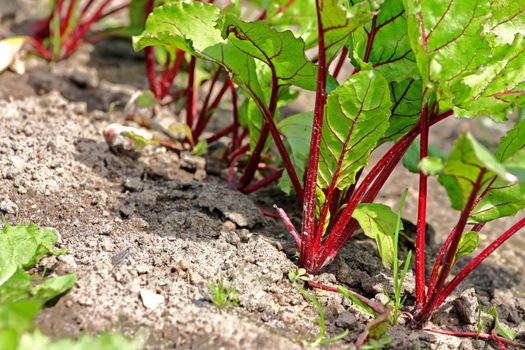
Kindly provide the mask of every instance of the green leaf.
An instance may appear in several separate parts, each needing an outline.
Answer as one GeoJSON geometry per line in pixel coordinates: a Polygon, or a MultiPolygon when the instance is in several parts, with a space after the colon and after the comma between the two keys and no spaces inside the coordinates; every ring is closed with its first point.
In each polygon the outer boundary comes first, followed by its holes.
{"type": "Polygon", "coordinates": [[[496,157],[500,162],[504,162],[508,160],[518,152],[525,149],[525,120],[517,123],[505,136],[501,138],[496,153],[496,157]]]}
{"type": "Polygon", "coordinates": [[[343,296],[351,301],[354,305],[353,307],[358,311],[362,313],[371,317],[376,317],[376,313],[371,307],[361,300],[352,294],[342,286],[337,286],[337,287],[340,292],[343,296]]]}
{"type": "Polygon", "coordinates": [[[18,345],[18,334],[16,330],[11,328],[0,328],[0,344],[2,344],[3,349],[6,350],[17,350],[18,345]]]}
{"type": "Polygon", "coordinates": [[[12,303],[28,299],[34,278],[26,273],[23,269],[17,269],[15,273],[3,284],[0,287],[0,304],[8,303],[12,303]]]}
{"type": "Polygon", "coordinates": [[[523,36],[525,36],[525,3],[521,1],[495,0],[491,0],[492,15],[487,26],[490,33],[494,35],[493,41],[498,44],[510,44],[514,39],[516,34],[523,36]]]}
{"type": "Polygon", "coordinates": [[[195,146],[192,153],[196,155],[201,156],[205,155],[208,145],[207,140],[205,139],[201,139],[195,146]]]}
{"type": "Polygon", "coordinates": [[[389,83],[393,105],[389,122],[390,124],[388,129],[380,142],[385,142],[395,140],[406,133],[420,118],[421,111],[422,89],[422,84],[421,80],[410,79],[399,82],[393,82],[389,83]]]}
{"type": "Polygon", "coordinates": [[[516,107],[525,105],[525,73],[523,69],[525,62],[525,38],[517,37],[512,44],[497,48],[491,60],[485,63],[482,71],[465,77],[460,84],[456,84],[452,89],[455,96],[453,103],[457,106],[454,110],[456,116],[467,117],[475,117],[479,115],[485,115],[497,120],[504,120],[508,114],[516,107]]]}
{"type": "Polygon", "coordinates": [[[383,74],[390,85],[391,97],[394,104],[389,128],[381,142],[394,140],[405,133],[419,118],[421,110],[422,84],[420,75],[410,43],[407,31],[406,15],[402,2],[398,0],[387,0],[382,4],[375,20],[370,22],[365,26],[361,27],[352,34],[350,51],[352,55],[352,63],[362,69],[372,69],[383,74]],[[368,34],[374,32],[373,37],[368,34]],[[368,45],[371,39],[371,46],[368,45]]]}
{"type": "Polygon", "coordinates": [[[497,309],[495,305],[493,305],[488,311],[487,309],[487,314],[493,316],[495,325],[494,329],[496,332],[496,334],[502,337],[510,340],[514,340],[516,338],[517,334],[517,333],[509,328],[505,325],[501,323],[498,316],[497,309]]]}
{"type": "Polygon", "coordinates": [[[333,57],[344,45],[352,33],[366,23],[371,20],[379,5],[375,1],[367,0],[361,1],[350,7],[346,8],[341,5],[342,2],[337,0],[320,0],[321,12],[321,20],[323,24],[326,53],[328,58],[333,57]]]}
{"type": "MultiPolygon", "coordinates": [[[[305,112],[291,116],[279,122],[278,128],[290,150],[291,158],[300,181],[303,179],[309,157],[311,133],[313,120],[313,113],[309,112],[305,112]]],[[[293,187],[290,179],[287,173],[285,172],[279,183],[279,188],[287,194],[291,194],[293,187]]]]}
{"type": "Polygon", "coordinates": [[[486,63],[489,44],[482,39],[483,26],[489,18],[490,12],[489,3],[485,1],[473,0],[456,1],[452,0],[403,0],[407,16],[407,22],[408,34],[412,48],[415,54],[417,64],[425,86],[430,88],[430,84],[435,84],[441,93],[446,93],[451,83],[459,80],[470,72],[474,72],[480,64],[486,63]]]}
{"type": "Polygon", "coordinates": [[[143,31],[144,27],[144,23],[147,4],[147,0],[131,0],[130,5],[129,3],[128,9],[129,27],[126,31],[132,35],[138,35],[143,31]]]}
{"type": "Polygon", "coordinates": [[[315,90],[316,84],[316,66],[308,60],[305,55],[305,45],[302,39],[295,37],[291,31],[278,32],[262,22],[244,22],[231,16],[226,16],[223,25],[222,36],[229,39],[235,47],[245,54],[263,62],[270,67],[277,77],[280,85],[295,85],[308,90],[315,90]]]}
{"type": "Polygon", "coordinates": [[[453,264],[458,258],[469,255],[475,250],[479,243],[479,237],[478,233],[473,231],[469,231],[462,234],[462,235],[453,259],[453,264]]]}
{"type": "Polygon", "coordinates": [[[325,109],[325,119],[323,126],[320,153],[318,184],[320,188],[328,188],[333,181],[336,187],[343,190],[355,182],[355,174],[367,164],[369,156],[388,127],[388,121],[391,103],[389,96],[388,85],[382,76],[372,71],[363,71],[352,76],[342,85],[333,91],[328,97],[325,109]]]}
{"type": "Polygon", "coordinates": [[[306,48],[309,49],[317,45],[316,36],[317,24],[315,0],[290,1],[288,0],[273,0],[267,5],[261,5],[267,10],[266,23],[277,29],[292,29],[297,36],[302,38],[305,40],[306,48]]]}
{"type": "Polygon", "coordinates": [[[70,275],[59,276],[48,279],[37,285],[31,288],[31,294],[37,299],[45,303],[50,300],[65,293],[73,287],[76,281],[75,275],[69,274],[70,275]]]}
{"type": "Polygon", "coordinates": [[[439,174],[443,169],[443,162],[441,158],[435,157],[430,157],[432,156],[428,157],[425,157],[419,162],[418,167],[425,175],[429,176],[433,176],[439,174]]]}
{"type": "Polygon", "coordinates": [[[503,163],[507,170],[513,175],[521,182],[525,182],[525,149],[519,151],[509,159],[503,163]]]}
{"type": "Polygon", "coordinates": [[[184,3],[178,2],[156,7],[147,19],[144,32],[139,36],[133,36],[133,44],[136,51],[148,46],[165,46],[172,49],[177,48],[190,53],[197,57],[217,63],[232,73],[232,78],[242,87],[249,91],[250,95],[264,101],[263,94],[258,82],[253,58],[244,53],[222,37],[221,27],[222,23],[222,15],[220,9],[212,5],[201,2],[184,3]]]}
{"type": "MultiPolygon", "coordinates": [[[[406,152],[402,160],[402,164],[411,172],[415,173],[419,173],[420,169],[419,167],[420,157],[420,142],[418,137],[410,146],[406,152]]],[[[435,146],[429,143],[428,151],[429,157],[437,158],[443,161],[447,158],[447,154],[443,151],[435,146]]]]}
{"type": "Polygon", "coordinates": [[[483,198],[477,205],[471,213],[470,220],[477,222],[486,222],[507,216],[512,216],[516,214],[525,207],[525,183],[509,184],[498,179],[483,198]]]}
{"type": "Polygon", "coordinates": [[[358,221],[365,234],[369,237],[375,239],[383,264],[384,268],[391,268],[394,257],[394,235],[397,222],[397,216],[387,205],[372,203],[362,203],[357,206],[352,215],[352,217],[358,221]]]}
{"type": "Polygon", "coordinates": [[[486,149],[474,139],[471,134],[463,134],[456,142],[453,149],[445,163],[443,173],[439,178],[440,183],[444,185],[451,200],[453,209],[461,210],[464,208],[473,189],[474,184],[482,172],[484,173],[484,178],[491,178],[495,175],[508,182],[514,182],[518,179],[506,170],[504,166],[486,149]]]}
{"type": "Polygon", "coordinates": [[[49,337],[39,332],[27,333],[22,336],[18,350],[89,350],[93,349],[114,350],[138,350],[143,348],[145,343],[146,337],[142,334],[130,339],[120,334],[112,333],[106,333],[95,336],[88,334],[81,335],[78,340],[68,339],[62,339],[53,342],[49,337]]]}
{"type": "Polygon", "coordinates": [[[22,301],[3,303],[0,306],[0,330],[8,328],[14,329],[18,332],[24,332],[30,329],[34,319],[42,307],[42,303],[36,300],[20,300],[22,301]]]}
{"type": "Polygon", "coordinates": [[[412,50],[407,32],[407,24],[405,11],[402,2],[398,0],[387,0],[381,5],[375,21],[361,27],[352,34],[352,44],[353,61],[364,70],[370,64],[390,82],[407,82],[413,79],[420,79],[418,68],[416,64],[414,54],[412,50]],[[375,32],[366,63],[365,58],[371,31],[375,32]]]}
{"type": "Polygon", "coordinates": [[[32,267],[46,255],[59,255],[65,253],[66,249],[55,250],[54,246],[57,240],[57,236],[55,232],[46,228],[41,228],[33,224],[26,227],[22,222],[14,227],[5,222],[4,228],[0,232],[0,286],[4,284],[16,271],[19,267],[32,267]]]}

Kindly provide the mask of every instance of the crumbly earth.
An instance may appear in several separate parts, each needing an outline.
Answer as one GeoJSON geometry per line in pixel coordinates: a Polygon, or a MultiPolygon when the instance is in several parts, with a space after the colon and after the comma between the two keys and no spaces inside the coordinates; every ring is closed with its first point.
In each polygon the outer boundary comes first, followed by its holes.
{"type": "MultiPolygon", "coordinates": [[[[319,334],[318,317],[314,306],[303,297],[286,277],[296,267],[290,257],[294,252],[293,244],[282,224],[262,215],[259,208],[269,209],[274,202],[283,203],[294,211],[294,201],[283,197],[276,188],[269,188],[247,197],[229,189],[220,171],[212,171],[206,160],[184,152],[178,154],[161,149],[146,149],[138,160],[111,153],[102,136],[102,129],[111,122],[123,122],[121,113],[106,113],[112,103],[119,111],[136,87],[145,86],[142,64],[139,60],[122,61],[122,57],[128,57],[129,47],[117,41],[114,45],[87,47],[69,61],[49,66],[37,60],[28,62],[28,71],[23,77],[7,71],[0,76],[0,210],[12,223],[22,220],[53,228],[60,234],[60,244],[69,247],[68,255],[45,259],[51,274],[75,273],[78,281],[75,288],[39,315],[38,326],[53,337],[77,336],[82,332],[120,331],[132,335],[143,332],[148,336],[146,349],[304,349],[319,334]],[[221,309],[211,304],[208,286],[222,277],[227,285],[238,290],[239,306],[221,309]]],[[[518,331],[521,340],[525,339],[525,284],[522,271],[525,247],[516,236],[503,250],[485,263],[432,319],[431,328],[475,331],[478,302],[485,307],[496,303],[503,322],[518,331]]],[[[377,301],[385,301],[383,286],[391,290],[391,273],[383,270],[373,244],[361,235],[357,235],[317,280],[327,284],[342,284],[377,301]]],[[[369,320],[364,315],[356,313],[340,295],[321,291],[313,291],[325,309],[328,335],[333,336],[348,328],[351,332],[345,339],[326,347],[337,349],[354,349],[353,344],[369,320]]],[[[410,329],[402,322],[388,332],[393,339],[386,349],[478,349],[485,347],[485,342],[444,336],[410,329]]],[[[401,168],[396,171],[378,200],[395,207],[404,188],[409,188],[405,216],[414,222],[418,179],[401,168]]],[[[448,199],[438,186],[433,186],[430,221],[436,233],[435,241],[440,242],[457,218],[457,213],[446,210],[448,199]]],[[[444,126],[437,135],[444,149],[466,122],[455,121],[444,126]]],[[[512,220],[488,227],[481,244],[491,241],[512,220]]],[[[413,275],[409,273],[405,287],[407,293],[413,293],[413,275]]],[[[300,109],[307,103],[303,100],[294,107],[300,109]]],[[[407,304],[410,308],[414,298],[409,297],[407,304]]]]}

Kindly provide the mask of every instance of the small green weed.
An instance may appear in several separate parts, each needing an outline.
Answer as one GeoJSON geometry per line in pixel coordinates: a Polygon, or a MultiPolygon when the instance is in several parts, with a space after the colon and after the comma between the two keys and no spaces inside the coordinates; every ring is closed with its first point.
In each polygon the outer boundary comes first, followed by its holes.
{"type": "Polygon", "coordinates": [[[224,276],[220,275],[218,283],[212,282],[208,283],[208,287],[210,294],[212,303],[218,307],[221,308],[229,306],[235,306],[239,304],[240,300],[236,296],[238,295],[238,291],[231,287],[226,288],[224,285],[223,277],[224,276]]]}
{"type": "Polygon", "coordinates": [[[306,273],[306,270],[302,268],[299,268],[294,271],[288,272],[288,277],[296,289],[306,298],[313,303],[318,313],[319,317],[319,336],[314,341],[309,344],[312,347],[317,347],[331,344],[346,337],[350,331],[346,330],[337,336],[326,338],[326,328],[325,317],[323,308],[315,296],[302,287],[298,282],[302,281],[305,282],[309,280],[309,278],[306,273]]]}
{"type": "Polygon", "coordinates": [[[385,293],[393,307],[393,310],[391,320],[392,324],[397,324],[399,313],[406,300],[406,296],[401,297],[401,291],[412,257],[412,251],[409,251],[400,277],[399,279],[399,271],[398,248],[401,225],[401,218],[403,206],[407,195],[408,190],[406,188],[401,199],[397,215],[396,227],[394,233],[394,244],[393,246],[394,250],[393,269],[394,291],[393,299],[385,289],[385,293]]]}

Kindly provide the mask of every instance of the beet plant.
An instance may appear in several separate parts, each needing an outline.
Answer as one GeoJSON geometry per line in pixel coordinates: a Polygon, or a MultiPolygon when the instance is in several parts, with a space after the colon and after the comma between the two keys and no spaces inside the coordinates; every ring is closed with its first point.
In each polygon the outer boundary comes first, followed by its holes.
{"type": "Polygon", "coordinates": [[[462,135],[455,143],[452,153],[442,161],[429,153],[429,133],[432,126],[453,115],[462,118],[490,117],[502,122],[514,108],[524,104],[525,76],[522,67],[525,62],[525,46],[523,41],[524,7],[518,3],[438,0],[433,1],[401,0],[371,1],[306,0],[288,3],[285,9],[276,1],[256,21],[245,21],[241,8],[234,4],[224,8],[208,3],[175,1],[156,8],[148,17],[144,32],[133,39],[136,50],[158,45],[172,51],[181,50],[198,59],[212,62],[224,69],[257,111],[246,122],[251,144],[239,149],[251,153],[240,177],[233,181],[238,189],[248,192],[281,178],[280,187],[294,193],[303,206],[301,231],[296,229],[282,209],[278,209],[299,248],[299,265],[313,275],[330,263],[359,227],[376,241],[385,267],[392,266],[397,216],[388,206],[373,202],[386,181],[409,147],[419,137],[419,157],[416,163],[419,176],[418,215],[415,258],[416,268],[416,296],[415,325],[421,326],[465,277],[491,253],[525,224],[522,219],[487,247],[451,280],[446,281],[458,259],[474,250],[478,233],[486,222],[514,214],[525,206],[523,186],[524,124],[520,123],[503,139],[495,156],[469,134],[462,135]],[[460,216],[436,261],[432,277],[425,276],[425,233],[427,205],[427,179],[430,174],[438,174],[460,216]],[[315,91],[314,110],[279,120],[279,106],[294,89],[315,91]],[[281,159],[283,170],[278,169],[258,182],[253,181],[267,151],[270,136],[281,159]],[[365,170],[372,152],[381,145],[392,141],[389,149],[371,169],[365,170]],[[350,76],[340,84],[336,80],[349,61],[354,66],[350,76]]]}
{"type": "Polygon", "coordinates": [[[51,2],[49,14],[45,17],[35,22],[32,27],[32,33],[29,43],[36,49],[38,54],[49,61],[58,61],[69,58],[78,48],[94,24],[128,7],[129,3],[115,5],[116,1],[110,0],[55,0],[51,2]]]}

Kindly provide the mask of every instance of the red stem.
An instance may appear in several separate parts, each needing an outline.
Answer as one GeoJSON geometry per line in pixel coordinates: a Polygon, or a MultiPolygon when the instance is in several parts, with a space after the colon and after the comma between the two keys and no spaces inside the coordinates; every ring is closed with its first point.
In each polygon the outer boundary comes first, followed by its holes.
{"type": "Polygon", "coordinates": [[[208,92],[203,103],[198,119],[197,124],[194,131],[194,136],[193,134],[194,139],[198,138],[198,136],[200,136],[201,131],[198,130],[204,130],[204,119],[206,114],[208,110],[208,105],[215,85],[222,71],[222,68],[218,68],[216,72],[213,76],[209,86],[208,92]]]}
{"type": "Polygon", "coordinates": [[[314,240],[316,235],[315,218],[315,213],[316,191],[321,138],[324,115],[324,108],[327,96],[326,89],[327,72],[325,42],[324,41],[324,30],[322,21],[320,0],[316,0],[316,7],[318,34],[318,69],[314,115],[312,130],[308,165],[306,171],[305,187],[304,194],[302,228],[303,242],[300,256],[299,265],[311,270],[315,253],[314,249],[314,240]]]}
{"type": "Polygon", "coordinates": [[[479,188],[485,171],[481,171],[472,187],[472,191],[469,196],[467,203],[462,211],[455,230],[454,235],[447,253],[434,289],[431,294],[429,294],[424,306],[416,316],[415,319],[417,327],[421,327],[431,316],[438,306],[438,300],[443,293],[442,288],[452,268],[454,257],[468,219],[473,204],[476,199],[479,188]]]}
{"type": "MultiPolygon", "coordinates": [[[[411,130],[396,142],[383,156],[375,166],[371,170],[363,180],[343,210],[330,233],[327,240],[323,243],[323,247],[316,262],[315,270],[318,270],[325,264],[332,260],[335,255],[344,245],[353,232],[346,229],[351,219],[352,213],[372,184],[376,187],[384,186],[384,182],[380,183],[375,183],[374,180],[383,170],[388,165],[390,160],[397,154],[397,163],[404,153],[420,132],[421,125],[418,121],[411,130]]],[[[452,111],[448,111],[432,119],[429,123],[432,125],[452,115],[452,111]]],[[[389,177],[384,176],[384,181],[389,177]]]]}
{"type": "Polygon", "coordinates": [[[194,93],[195,74],[196,58],[192,55],[188,68],[188,81],[185,94],[186,100],[186,124],[192,129],[195,113],[194,99],[195,91],[194,93]]]}
{"type": "Polygon", "coordinates": [[[169,92],[169,90],[172,85],[175,78],[181,69],[184,62],[184,52],[180,50],[176,50],[176,56],[175,61],[172,68],[166,66],[161,77],[160,84],[160,96],[158,97],[161,101],[169,92]]]}
{"type": "Polygon", "coordinates": [[[274,207],[281,218],[283,222],[288,229],[291,235],[294,239],[296,243],[299,250],[301,249],[301,238],[295,227],[288,216],[284,210],[274,205],[274,207]]]}
{"type": "Polygon", "coordinates": [[[232,153],[231,158],[230,166],[229,166],[227,179],[229,184],[232,185],[234,184],[234,175],[235,165],[237,161],[243,154],[249,150],[249,144],[248,144],[240,148],[239,148],[239,149],[232,153]]]}
{"type": "MultiPolygon", "coordinates": [[[[428,290],[428,294],[432,294],[434,290],[439,270],[444,256],[455,234],[456,226],[454,228],[447,238],[442,247],[436,259],[431,276],[429,283],[428,290]]],[[[486,195],[495,181],[497,177],[494,177],[490,182],[482,193],[474,202],[470,210],[472,213],[472,211],[486,195]]],[[[471,231],[478,232],[482,229],[485,223],[479,223],[474,225],[471,231]]]]}
{"type": "MultiPolygon", "coordinates": [[[[425,243],[427,194],[427,175],[422,171],[419,172],[419,185],[418,208],[416,239],[415,260],[416,277],[415,278],[416,300],[416,308],[421,309],[425,301],[425,243]]],[[[420,160],[428,156],[429,117],[428,108],[428,102],[424,105],[421,117],[420,157],[420,160]]]]}
{"type": "Polygon", "coordinates": [[[98,19],[99,20],[112,15],[116,13],[129,7],[130,5],[130,3],[125,3],[110,10],[102,14],[98,19]]]}
{"type": "Polygon", "coordinates": [[[234,125],[231,125],[217,132],[211,136],[206,139],[207,143],[210,144],[216,141],[222,137],[225,136],[234,130],[234,125]]]}
{"type": "MultiPolygon", "coordinates": [[[[368,62],[372,47],[373,42],[375,38],[377,31],[376,20],[377,22],[377,15],[374,15],[371,26],[370,31],[368,34],[367,43],[367,45],[363,59],[364,62],[368,62]]],[[[355,67],[352,73],[353,74],[355,74],[360,71],[360,70],[359,66],[355,67]]]]}
{"type": "MultiPolygon", "coordinates": [[[[79,20],[79,21],[83,19],[83,18],[87,13],[94,2],[94,0],[88,0],[88,1],[83,8],[82,7],[81,14],[79,20]]],[[[150,0],[148,0],[149,3],[150,0]]]]}
{"type": "Polygon", "coordinates": [[[228,85],[230,89],[232,101],[233,124],[232,137],[232,146],[231,148],[232,152],[237,148],[241,141],[238,139],[239,127],[239,115],[237,99],[237,95],[234,84],[229,75],[227,75],[227,79],[228,85]]]}
{"type": "Polygon", "coordinates": [[[276,220],[282,218],[279,215],[269,211],[265,209],[260,208],[260,211],[263,215],[276,220]]]}
{"type": "Polygon", "coordinates": [[[303,190],[292,162],[275,123],[274,118],[278,101],[278,92],[279,88],[277,75],[274,66],[270,64],[272,75],[272,92],[271,94],[269,108],[267,109],[264,103],[256,95],[252,96],[264,118],[265,122],[256,146],[241,178],[238,183],[237,188],[241,190],[249,184],[253,179],[258,165],[260,161],[261,154],[264,148],[269,131],[271,133],[282,160],[284,166],[289,176],[297,196],[301,202],[303,198],[303,190]]]}
{"type": "Polygon", "coordinates": [[[447,285],[440,294],[437,303],[438,308],[443,302],[460,283],[477,267],[491,254],[499,247],[521,229],[525,226],[525,218],[523,218],[515,224],[501,235],[479,254],[456,275],[447,285]]]}
{"type": "Polygon", "coordinates": [[[154,47],[153,46],[149,46],[144,49],[145,51],[145,62],[148,80],[151,90],[157,99],[160,99],[161,94],[160,91],[157,79],[156,67],[154,47]]]}
{"type": "Polygon", "coordinates": [[[277,171],[272,173],[261,180],[257,182],[251,184],[241,190],[242,193],[247,194],[254,192],[278,180],[282,177],[283,171],[283,169],[281,169],[277,171]]]}
{"type": "Polygon", "coordinates": [[[342,48],[342,50],[338,60],[335,67],[333,74],[333,77],[337,79],[338,75],[339,75],[344,63],[346,59],[348,54],[348,50],[346,46],[342,48]]]}
{"type": "Polygon", "coordinates": [[[105,0],[88,20],[80,25],[78,31],[75,32],[76,35],[74,35],[68,39],[64,46],[64,49],[61,55],[62,59],[70,56],[78,45],[80,40],[81,40],[90,28],[100,17],[103,11],[109,4],[111,0],[105,0]]]}
{"type": "Polygon", "coordinates": [[[425,328],[422,330],[424,331],[432,333],[461,337],[466,337],[478,339],[493,340],[497,339],[504,344],[521,347],[522,347],[523,349],[524,345],[516,343],[510,340],[492,334],[472,332],[460,332],[444,330],[441,330],[425,328]]]}
{"type": "Polygon", "coordinates": [[[229,82],[225,81],[221,89],[218,93],[211,105],[205,109],[203,108],[199,117],[195,131],[195,138],[197,139],[201,135],[214,113],[214,112],[219,105],[225,93],[228,89],[228,83],[229,82]]]}
{"type": "Polygon", "coordinates": [[[71,18],[75,3],[78,0],[70,0],[68,6],[66,14],[64,18],[61,22],[60,34],[61,38],[64,34],[69,24],[71,18]]]}
{"type": "Polygon", "coordinates": [[[254,178],[258,163],[260,162],[262,152],[266,143],[270,130],[267,122],[264,122],[259,138],[254,148],[242,175],[238,181],[237,187],[240,191],[249,184],[254,178]]]}
{"type": "Polygon", "coordinates": [[[50,52],[46,50],[44,46],[37,40],[29,37],[25,40],[37,50],[37,53],[45,59],[47,60],[51,60],[52,57],[51,56],[50,52]]]}

